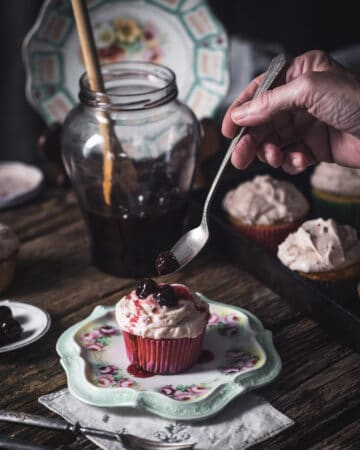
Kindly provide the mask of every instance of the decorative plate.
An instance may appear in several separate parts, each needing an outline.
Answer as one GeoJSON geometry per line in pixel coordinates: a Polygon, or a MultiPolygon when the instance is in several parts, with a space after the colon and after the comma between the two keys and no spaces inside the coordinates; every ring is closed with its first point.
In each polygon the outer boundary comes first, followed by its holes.
{"type": "Polygon", "coordinates": [[[31,304],[18,302],[8,300],[0,301],[0,305],[8,306],[11,309],[13,317],[19,322],[22,328],[22,334],[18,340],[9,344],[0,347],[0,353],[8,352],[14,350],[27,346],[38,340],[46,334],[50,327],[51,321],[49,314],[46,311],[31,304]]]}
{"type": "Polygon", "coordinates": [[[203,419],[215,414],[228,404],[234,397],[271,382],[281,371],[281,361],[273,345],[271,333],[264,329],[260,321],[246,310],[212,301],[198,293],[197,295],[209,302],[211,315],[205,336],[202,354],[198,363],[186,372],[174,375],[151,375],[147,377],[138,376],[126,357],[122,335],[116,324],[113,307],[97,306],[87,318],[71,327],[61,335],[57,343],[57,351],[61,358],[61,363],[66,372],[69,390],[76,397],[87,404],[103,407],[112,407],[127,406],[143,409],[166,418],[180,420],[192,420],[203,419]]]}
{"type": "Polygon", "coordinates": [[[19,205],[26,202],[36,196],[40,192],[43,185],[44,177],[41,170],[34,166],[17,162],[4,162],[0,164],[0,209],[19,205]]]}
{"type": "MultiPolygon", "coordinates": [[[[172,69],[176,74],[180,100],[184,101],[195,113],[199,119],[212,116],[227,92],[229,83],[228,54],[228,39],[224,29],[210,10],[205,0],[88,0],[89,8],[97,47],[102,64],[127,60],[149,61],[162,64],[172,69]]],[[[36,22],[26,37],[23,44],[23,57],[27,75],[26,92],[28,100],[39,112],[47,123],[58,121],[62,122],[68,111],[77,103],[79,78],[84,71],[76,28],[69,0],[46,0],[36,22]]]]}

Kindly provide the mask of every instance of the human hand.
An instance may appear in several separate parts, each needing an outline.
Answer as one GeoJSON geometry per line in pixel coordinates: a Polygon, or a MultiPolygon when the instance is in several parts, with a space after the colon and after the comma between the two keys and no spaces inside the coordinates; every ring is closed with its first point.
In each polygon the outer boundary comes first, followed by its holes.
{"type": "Polygon", "coordinates": [[[245,88],[229,108],[223,119],[222,132],[227,138],[232,138],[240,126],[249,127],[247,133],[241,138],[232,155],[232,164],[239,169],[246,168],[256,157],[274,167],[281,167],[289,173],[293,174],[303,171],[306,167],[319,161],[334,162],[344,166],[360,167],[360,81],[350,72],[334,61],[325,52],[314,50],[294,58],[287,68],[282,84],[254,99],[252,98],[264,74],[257,77],[245,88]]]}

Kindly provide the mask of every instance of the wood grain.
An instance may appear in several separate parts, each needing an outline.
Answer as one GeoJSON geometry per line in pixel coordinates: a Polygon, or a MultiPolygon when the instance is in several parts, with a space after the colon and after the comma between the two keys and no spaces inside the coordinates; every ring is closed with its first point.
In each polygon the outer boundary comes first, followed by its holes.
{"type": "MultiPolygon", "coordinates": [[[[289,307],[287,303],[240,269],[229,263],[209,246],[195,261],[181,272],[169,277],[169,281],[185,282],[192,288],[218,301],[247,308],[261,319],[266,327],[273,331],[275,344],[283,361],[283,369],[277,380],[259,392],[277,408],[295,421],[293,427],[253,447],[255,449],[360,449],[360,428],[357,423],[360,416],[360,356],[334,341],[315,323],[289,307]]],[[[114,304],[120,296],[134,286],[135,280],[112,277],[97,271],[91,264],[85,227],[71,191],[49,191],[31,205],[0,213],[0,220],[12,226],[21,238],[21,248],[15,282],[5,297],[21,301],[28,301],[49,310],[53,323],[48,333],[41,341],[14,352],[0,355],[1,407],[48,415],[53,414],[37,403],[37,397],[66,387],[66,380],[55,350],[56,341],[64,329],[82,319],[98,304],[114,304]]],[[[74,435],[8,424],[0,424],[0,432],[54,447],[75,442],[74,435]]],[[[97,448],[84,438],[77,438],[76,444],[89,449],[97,448]]],[[[242,402],[240,397],[235,402],[242,402]]]]}

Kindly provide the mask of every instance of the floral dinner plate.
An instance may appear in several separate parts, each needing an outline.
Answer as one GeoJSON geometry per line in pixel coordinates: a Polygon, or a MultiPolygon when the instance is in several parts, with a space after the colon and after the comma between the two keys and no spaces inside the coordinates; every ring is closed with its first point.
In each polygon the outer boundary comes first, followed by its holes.
{"type": "Polygon", "coordinates": [[[215,414],[228,404],[234,397],[271,382],[281,371],[281,361],[273,345],[270,331],[264,329],[260,321],[246,310],[208,300],[199,292],[198,295],[209,303],[211,316],[206,332],[201,356],[199,362],[189,370],[183,373],[174,375],[154,375],[142,372],[130,364],[126,356],[121,332],[117,327],[114,315],[114,307],[97,306],[87,318],[71,327],[62,334],[57,343],[57,351],[61,358],[61,363],[66,372],[69,390],[78,399],[88,404],[101,407],[114,407],[129,406],[143,409],[166,418],[180,420],[192,420],[203,419],[215,414]]]}
{"type": "MultiPolygon", "coordinates": [[[[89,9],[94,31],[94,35],[100,58],[102,64],[127,60],[138,60],[159,63],[169,67],[176,74],[180,100],[184,101],[195,113],[199,119],[212,116],[227,92],[229,83],[228,56],[228,39],[223,27],[212,13],[205,0],[88,0],[89,9]]],[[[27,74],[26,93],[29,101],[48,123],[55,121],[62,122],[67,113],[77,102],[79,77],[84,71],[77,33],[70,0],[46,0],[34,25],[23,42],[23,57],[27,74]]]]}

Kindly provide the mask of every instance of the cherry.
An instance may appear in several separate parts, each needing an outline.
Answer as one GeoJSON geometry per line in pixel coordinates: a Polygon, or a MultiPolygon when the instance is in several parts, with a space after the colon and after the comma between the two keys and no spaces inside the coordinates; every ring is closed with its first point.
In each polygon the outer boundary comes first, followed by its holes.
{"type": "Polygon", "coordinates": [[[175,291],[172,286],[168,285],[169,284],[165,284],[158,287],[156,292],[154,295],[155,299],[159,304],[161,306],[173,307],[177,306],[178,302],[175,291]]]}
{"type": "Polygon", "coordinates": [[[180,265],[175,256],[171,251],[166,251],[159,254],[156,259],[156,267],[159,274],[160,275],[166,275],[171,273],[177,270],[180,266],[180,265]]]}
{"type": "Polygon", "coordinates": [[[12,318],[10,318],[0,324],[0,343],[10,342],[15,340],[19,338],[22,332],[21,326],[20,325],[18,321],[12,318]]]}
{"type": "Polygon", "coordinates": [[[0,323],[5,322],[7,319],[12,318],[12,313],[10,308],[6,306],[1,305],[0,308],[0,323]]]}
{"type": "Polygon", "coordinates": [[[138,283],[136,291],[136,295],[140,298],[145,298],[157,290],[157,283],[153,280],[149,278],[145,278],[138,283]]]}

